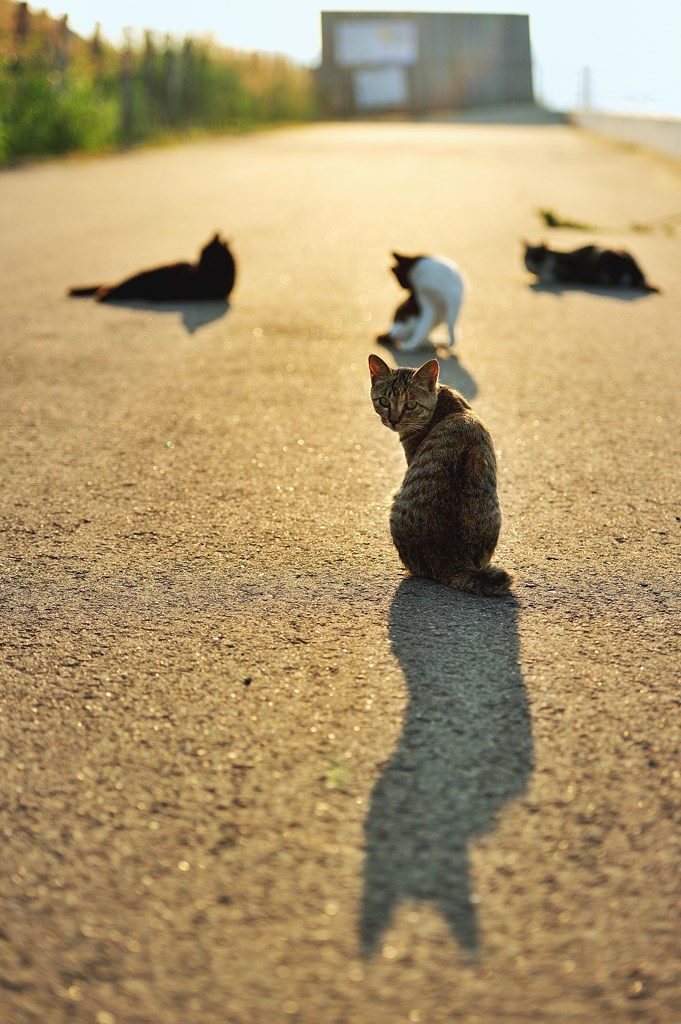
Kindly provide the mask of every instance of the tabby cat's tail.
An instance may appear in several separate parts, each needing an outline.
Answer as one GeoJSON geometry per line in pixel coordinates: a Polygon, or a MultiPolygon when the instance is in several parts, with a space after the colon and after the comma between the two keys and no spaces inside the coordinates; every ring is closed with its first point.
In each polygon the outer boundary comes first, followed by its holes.
{"type": "Polygon", "coordinates": [[[69,289],[68,296],[77,297],[86,297],[94,295],[101,289],[101,285],[94,285],[92,286],[76,287],[69,289]]]}
{"type": "Polygon", "coordinates": [[[502,567],[498,565],[489,565],[484,568],[467,570],[463,569],[458,571],[447,578],[446,583],[459,589],[484,596],[507,596],[513,581],[513,576],[502,567]]]}

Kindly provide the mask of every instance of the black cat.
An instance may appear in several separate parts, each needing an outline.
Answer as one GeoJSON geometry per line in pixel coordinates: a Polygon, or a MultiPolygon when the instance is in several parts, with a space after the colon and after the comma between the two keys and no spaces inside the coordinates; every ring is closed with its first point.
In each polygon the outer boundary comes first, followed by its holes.
{"type": "Polygon", "coordinates": [[[127,300],[136,299],[156,301],[209,300],[226,300],[233,288],[236,274],[235,261],[228,244],[216,233],[201,251],[198,263],[179,262],[145,270],[116,284],[73,288],[68,292],[72,296],[94,296],[98,301],[127,300]]]}
{"type": "Polygon", "coordinates": [[[525,247],[524,262],[527,270],[537,276],[542,284],[567,283],[629,288],[642,291],[659,293],[660,289],[648,283],[634,258],[627,251],[603,249],[595,245],[590,245],[568,252],[554,251],[546,245],[532,246],[523,241],[525,247]]]}

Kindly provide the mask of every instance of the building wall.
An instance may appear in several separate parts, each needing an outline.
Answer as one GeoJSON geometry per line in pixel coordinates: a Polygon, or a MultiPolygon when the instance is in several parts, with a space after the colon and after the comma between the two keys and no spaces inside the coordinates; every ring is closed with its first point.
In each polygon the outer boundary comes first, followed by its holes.
{"type": "Polygon", "coordinates": [[[377,108],[394,109],[416,112],[436,109],[461,108],[496,103],[533,101],[533,96],[528,16],[517,15],[357,12],[322,12],[322,63],[318,73],[320,85],[330,114],[345,115],[371,108],[372,82],[375,87],[377,108]],[[358,39],[356,64],[348,52],[348,39],[355,36],[344,27],[352,22],[369,37],[368,45],[376,38],[376,52],[358,39]],[[384,56],[378,52],[381,30],[388,40],[384,56]],[[412,60],[409,55],[409,32],[417,38],[412,60]],[[338,41],[341,36],[346,45],[339,48],[338,41]],[[404,88],[400,99],[400,80],[404,88]]]}

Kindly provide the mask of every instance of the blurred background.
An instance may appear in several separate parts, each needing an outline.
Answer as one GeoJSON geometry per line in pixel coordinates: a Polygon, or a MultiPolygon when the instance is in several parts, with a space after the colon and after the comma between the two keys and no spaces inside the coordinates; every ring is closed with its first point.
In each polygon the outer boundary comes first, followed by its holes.
{"type": "Polygon", "coordinates": [[[188,133],[233,131],[261,125],[363,115],[405,116],[454,115],[496,104],[527,103],[551,110],[681,117],[681,91],[677,47],[681,32],[681,5],[670,0],[654,0],[646,5],[630,2],[495,2],[441,3],[435,2],[326,4],[324,14],[315,0],[298,0],[285,4],[264,0],[242,5],[214,0],[169,5],[158,0],[73,0],[53,3],[46,9],[13,0],[0,0],[0,159],[6,163],[41,154],[105,150],[188,133]]]}

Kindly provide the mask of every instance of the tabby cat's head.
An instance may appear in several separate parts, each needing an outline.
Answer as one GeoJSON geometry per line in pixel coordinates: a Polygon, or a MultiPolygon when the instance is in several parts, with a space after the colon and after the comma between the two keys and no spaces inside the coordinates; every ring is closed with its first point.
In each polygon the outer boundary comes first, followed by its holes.
{"type": "Polygon", "coordinates": [[[399,367],[393,370],[378,355],[372,355],[368,357],[371,377],[371,397],[375,410],[385,426],[401,434],[417,431],[425,427],[432,417],[437,399],[437,387],[439,371],[439,365],[436,359],[429,360],[417,369],[399,367]]]}

